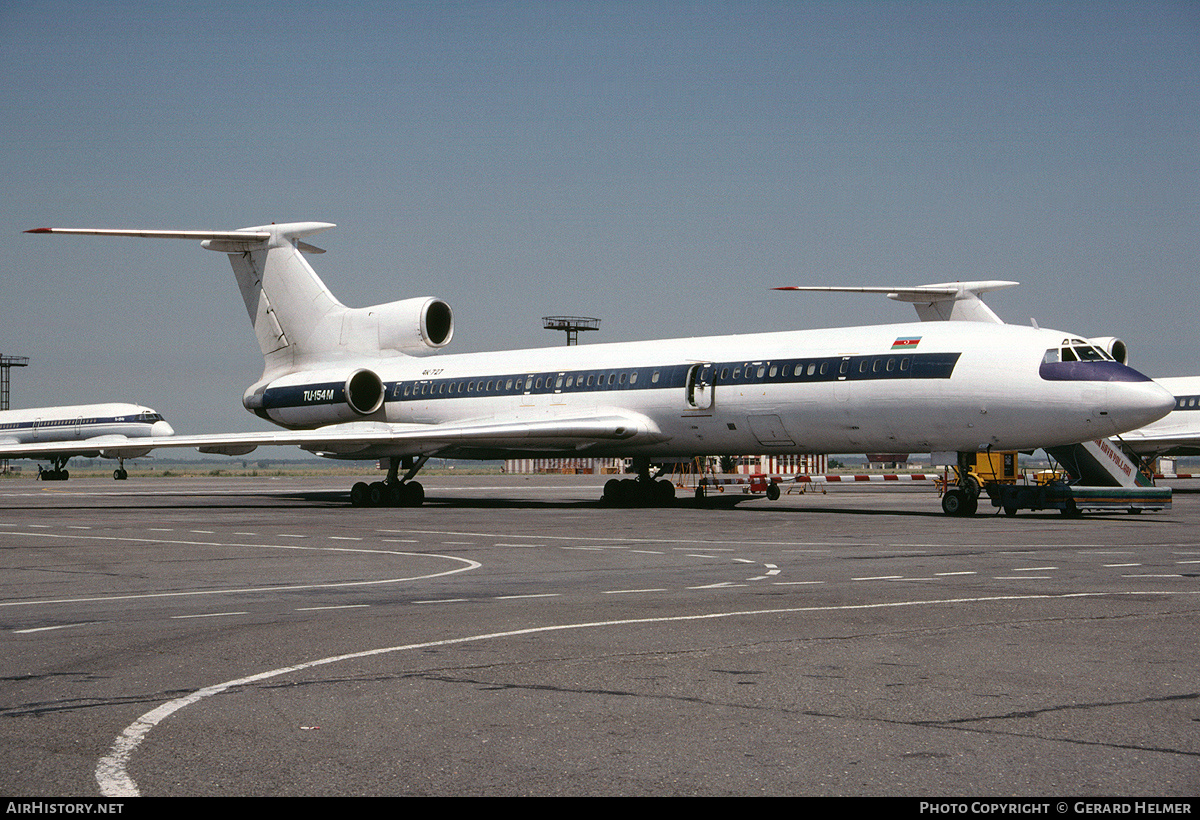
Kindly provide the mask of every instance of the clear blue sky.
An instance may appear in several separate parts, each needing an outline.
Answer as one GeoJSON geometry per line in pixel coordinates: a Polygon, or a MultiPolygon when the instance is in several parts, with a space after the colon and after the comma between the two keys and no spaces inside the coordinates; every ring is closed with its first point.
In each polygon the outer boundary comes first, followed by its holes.
{"type": "Polygon", "coordinates": [[[1015,279],[1023,285],[988,298],[1007,321],[1126,339],[1135,365],[1151,375],[1198,375],[1197,272],[1200,268],[1200,2],[352,2],[0,2],[0,168],[0,353],[30,356],[32,366],[13,372],[13,406],[132,400],[160,409],[180,432],[240,431],[267,426],[241,409],[240,395],[261,373],[261,360],[226,259],[191,243],[23,235],[40,226],[233,228],[273,221],[318,220],[340,225],[315,241],[330,252],[311,261],[334,293],[351,307],[436,294],[456,310],[455,352],[563,344],[538,319],[557,312],[602,317],[602,329],[586,342],[908,321],[913,309],[880,297],[775,293],[784,284],[918,284],[959,279],[1015,279]]]}

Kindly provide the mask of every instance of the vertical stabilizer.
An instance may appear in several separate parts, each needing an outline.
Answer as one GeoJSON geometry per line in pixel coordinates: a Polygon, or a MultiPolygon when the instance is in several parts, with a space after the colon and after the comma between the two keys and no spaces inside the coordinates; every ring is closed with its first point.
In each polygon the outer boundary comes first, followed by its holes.
{"type": "Polygon", "coordinates": [[[227,253],[265,361],[264,375],[287,372],[336,348],[345,306],[334,297],[305,259],[302,252],[319,252],[299,239],[335,226],[328,223],[305,222],[273,225],[242,229],[253,235],[268,234],[266,241],[243,242],[235,239],[210,239],[202,243],[206,248],[227,253]]]}

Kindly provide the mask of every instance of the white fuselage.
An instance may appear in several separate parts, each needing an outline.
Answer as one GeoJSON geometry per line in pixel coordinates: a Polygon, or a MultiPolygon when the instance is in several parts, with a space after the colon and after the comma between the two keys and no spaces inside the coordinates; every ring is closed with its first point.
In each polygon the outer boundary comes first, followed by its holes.
{"type": "MultiPolygon", "coordinates": [[[[679,457],[707,454],[894,451],[899,452],[1021,450],[1104,437],[1147,424],[1170,410],[1170,396],[1143,375],[1113,361],[1063,364],[1047,379],[1043,358],[1065,340],[1063,332],[1016,326],[952,321],[581,346],[486,353],[352,358],[256,384],[260,415],[288,428],[307,429],[351,421],[417,424],[602,415],[609,412],[634,415],[643,421],[637,436],[625,441],[594,444],[585,453],[679,457]],[[372,413],[356,412],[346,400],[346,381],[359,368],[377,373],[387,395],[372,413]]],[[[442,454],[488,458],[525,451],[515,446],[477,450],[458,448],[442,454]]],[[[371,448],[370,455],[408,454],[409,447],[371,448]]]]}

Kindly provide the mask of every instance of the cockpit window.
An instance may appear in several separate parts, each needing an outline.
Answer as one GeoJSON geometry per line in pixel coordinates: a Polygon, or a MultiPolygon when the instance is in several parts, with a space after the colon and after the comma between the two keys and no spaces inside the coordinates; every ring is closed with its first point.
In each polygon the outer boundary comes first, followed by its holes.
{"type": "Polygon", "coordinates": [[[1052,348],[1046,351],[1043,359],[1043,363],[1089,361],[1115,361],[1112,357],[1103,350],[1080,339],[1066,339],[1060,348],[1052,348]]]}

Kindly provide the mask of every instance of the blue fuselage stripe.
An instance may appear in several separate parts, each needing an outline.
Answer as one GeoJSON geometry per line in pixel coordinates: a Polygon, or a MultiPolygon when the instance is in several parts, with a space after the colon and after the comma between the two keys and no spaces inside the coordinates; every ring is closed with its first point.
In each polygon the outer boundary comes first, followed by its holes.
{"type": "MultiPolygon", "coordinates": [[[[789,384],[900,379],[950,379],[961,353],[905,354],[901,353],[763,361],[759,362],[691,363],[646,367],[512,373],[501,375],[478,375],[390,382],[385,384],[387,402],[398,402],[464,398],[556,394],[600,393],[616,390],[676,390],[686,388],[690,375],[718,388],[735,385],[789,384]]],[[[267,388],[263,394],[263,410],[345,403],[345,383],[323,383],[267,388]]]]}

